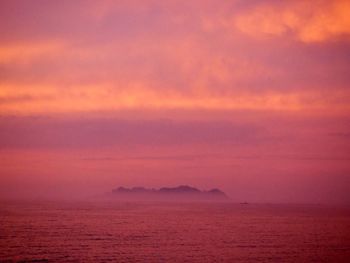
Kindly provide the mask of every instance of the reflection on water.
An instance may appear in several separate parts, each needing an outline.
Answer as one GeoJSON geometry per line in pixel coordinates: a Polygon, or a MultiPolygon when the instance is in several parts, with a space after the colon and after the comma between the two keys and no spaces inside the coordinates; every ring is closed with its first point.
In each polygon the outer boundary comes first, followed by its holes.
{"type": "Polygon", "coordinates": [[[201,203],[193,204],[85,202],[65,203],[52,202],[40,203],[4,203],[0,204],[0,261],[65,262],[226,262],[350,262],[350,209],[318,206],[288,205],[257,205],[201,203]]]}

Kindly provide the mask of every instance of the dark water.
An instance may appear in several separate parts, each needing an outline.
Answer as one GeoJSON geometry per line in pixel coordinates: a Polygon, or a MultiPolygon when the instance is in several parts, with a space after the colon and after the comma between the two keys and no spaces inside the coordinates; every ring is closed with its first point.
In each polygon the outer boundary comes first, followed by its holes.
{"type": "Polygon", "coordinates": [[[7,203],[2,202],[0,206],[0,261],[49,262],[222,262],[350,262],[350,210],[338,207],[291,205],[252,205],[226,204],[186,204],[85,202],[7,203]]]}

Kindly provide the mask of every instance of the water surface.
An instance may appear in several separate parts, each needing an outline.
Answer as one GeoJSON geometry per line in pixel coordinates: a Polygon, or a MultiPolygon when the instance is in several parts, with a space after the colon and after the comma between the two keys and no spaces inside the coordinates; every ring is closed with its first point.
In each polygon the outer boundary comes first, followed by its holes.
{"type": "Polygon", "coordinates": [[[105,202],[2,202],[0,206],[0,262],[30,261],[35,262],[45,261],[54,262],[350,262],[350,208],[309,205],[247,205],[227,203],[177,203],[105,202]]]}

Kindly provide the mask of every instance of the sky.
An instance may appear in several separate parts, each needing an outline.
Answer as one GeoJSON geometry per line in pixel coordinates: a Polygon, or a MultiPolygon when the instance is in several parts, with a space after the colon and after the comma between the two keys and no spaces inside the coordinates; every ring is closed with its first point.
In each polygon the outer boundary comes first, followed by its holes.
{"type": "Polygon", "coordinates": [[[111,1],[69,0],[55,1],[33,0],[0,0],[0,198],[26,198],[87,196],[107,192],[118,186],[135,186],[156,187],[186,184],[202,189],[221,188],[236,202],[350,203],[350,0],[283,1],[271,0],[261,1],[227,0],[111,1]]]}

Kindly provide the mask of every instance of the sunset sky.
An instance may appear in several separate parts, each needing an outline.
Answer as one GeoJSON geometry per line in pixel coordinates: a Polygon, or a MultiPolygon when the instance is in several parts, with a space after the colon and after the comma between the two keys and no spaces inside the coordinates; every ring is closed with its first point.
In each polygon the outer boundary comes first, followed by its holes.
{"type": "Polygon", "coordinates": [[[103,193],[117,186],[135,186],[156,187],[188,184],[202,189],[219,188],[226,192],[234,201],[273,202],[350,203],[350,0],[285,1],[207,0],[138,0],[98,1],[78,0],[46,1],[42,0],[0,0],[0,198],[32,197],[68,197],[85,196],[103,193]]]}

